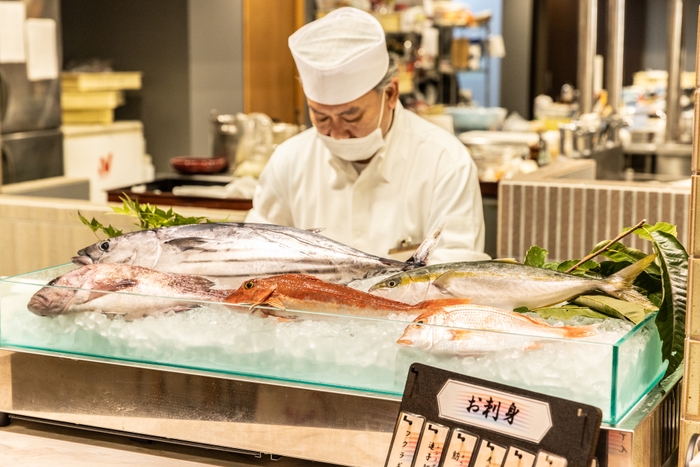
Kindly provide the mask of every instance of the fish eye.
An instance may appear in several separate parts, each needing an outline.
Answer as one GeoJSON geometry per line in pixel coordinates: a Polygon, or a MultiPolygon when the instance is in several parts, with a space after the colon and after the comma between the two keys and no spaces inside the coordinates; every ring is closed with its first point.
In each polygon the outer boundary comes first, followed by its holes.
{"type": "Polygon", "coordinates": [[[419,320],[417,320],[416,323],[419,324],[425,324],[425,320],[421,319],[419,320]]]}
{"type": "Polygon", "coordinates": [[[251,289],[254,285],[255,284],[251,281],[244,283],[244,289],[248,290],[251,289]]]}
{"type": "Polygon", "coordinates": [[[47,286],[52,286],[56,284],[59,278],[58,277],[53,279],[47,283],[47,286]]]}
{"type": "Polygon", "coordinates": [[[391,288],[393,288],[397,286],[398,284],[398,280],[391,280],[387,282],[387,286],[391,288]]]}
{"type": "Polygon", "coordinates": [[[109,249],[109,242],[107,241],[103,241],[105,242],[100,243],[98,247],[101,251],[107,252],[109,249]]]}

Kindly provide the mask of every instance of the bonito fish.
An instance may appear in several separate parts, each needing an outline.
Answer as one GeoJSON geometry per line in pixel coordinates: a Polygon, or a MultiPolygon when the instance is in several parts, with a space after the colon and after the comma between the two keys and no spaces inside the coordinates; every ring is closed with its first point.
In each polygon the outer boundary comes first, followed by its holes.
{"type": "Polygon", "coordinates": [[[153,229],[130,233],[99,242],[79,251],[72,261],[79,265],[98,263],[121,263],[146,267],[165,272],[200,275],[217,279],[222,284],[237,288],[245,279],[287,273],[300,273],[313,275],[329,281],[342,283],[387,271],[396,272],[425,265],[425,261],[435,245],[441,232],[441,227],[425,240],[414,256],[405,263],[368,254],[323,236],[313,231],[268,224],[240,223],[209,223],[153,229]]]}
{"type": "Polygon", "coordinates": [[[613,275],[603,279],[589,278],[510,262],[492,261],[482,261],[440,264],[419,268],[392,276],[372,286],[368,292],[390,299],[412,303],[429,299],[466,296],[470,298],[473,304],[486,305],[509,310],[524,306],[530,309],[556,304],[580,295],[598,290],[615,297],[642,305],[647,309],[656,308],[648,299],[636,291],[632,283],[637,276],[655,259],[656,255],[652,254],[613,275]]]}
{"type": "Polygon", "coordinates": [[[267,306],[275,309],[260,310],[262,314],[288,318],[294,318],[293,312],[289,313],[284,310],[308,311],[376,318],[385,318],[392,313],[423,313],[429,310],[439,309],[445,306],[470,303],[468,299],[456,298],[428,301],[410,305],[376,296],[341,285],[324,281],[312,276],[297,274],[287,274],[266,278],[251,279],[242,284],[240,288],[226,298],[226,302],[238,305],[246,305],[252,307],[267,306]]]}
{"type": "Polygon", "coordinates": [[[90,311],[100,311],[106,314],[123,316],[127,320],[162,314],[172,311],[177,312],[185,310],[201,305],[194,300],[209,301],[222,301],[232,291],[212,289],[213,282],[203,277],[164,273],[142,267],[122,264],[94,264],[81,267],[64,274],[51,281],[33,295],[28,304],[28,309],[37,315],[48,316],[90,311]]]}
{"type": "Polygon", "coordinates": [[[527,349],[535,348],[539,345],[536,339],[529,339],[525,336],[552,338],[581,338],[591,335],[596,331],[594,326],[568,326],[556,327],[534,318],[514,312],[486,306],[468,304],[449,306],[422,314],[409,325],[397,343],[425,350],[435,354],[442,354],[463,356],[514,348],[527,349]]]}

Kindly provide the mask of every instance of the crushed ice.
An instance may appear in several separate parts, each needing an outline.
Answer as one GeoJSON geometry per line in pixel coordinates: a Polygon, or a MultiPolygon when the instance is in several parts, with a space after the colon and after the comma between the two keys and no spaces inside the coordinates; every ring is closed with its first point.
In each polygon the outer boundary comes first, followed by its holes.
{"type": "MultiPolygon", "coordinates": [[[[273,318],[263,318],[215,304],[179,313],[127,322],[121,318],[93,312],[59,316],[52,318],[35,316],[25,306],[37,287],[19,285],[3,295],[0,304],[0,331],[3,345],[8,345],[187,367],[399,394],[403,391],[408,367],[415,361],[482,378],[595,405],[603,410],[605,420],[611,420],[612,344],[620,341],[633,328],[629,323],[612,319],[602,321],[580,317],[565,322],[549,319],[551,325],[596,325],[596,335],[571,341],[538,339],[535,348],[510,347],[499,351],[467,357],[444,357],[395,344],[406,326],[416,316],[407,314],[391,315],[389,320],[343,318],[288,321],[273,318]]],[[[638,330],[619,347],[617,402],[620,407],[630,407],[656,379],[664,367],[660,359],[660,341],[655,326],[638,330]]]]}

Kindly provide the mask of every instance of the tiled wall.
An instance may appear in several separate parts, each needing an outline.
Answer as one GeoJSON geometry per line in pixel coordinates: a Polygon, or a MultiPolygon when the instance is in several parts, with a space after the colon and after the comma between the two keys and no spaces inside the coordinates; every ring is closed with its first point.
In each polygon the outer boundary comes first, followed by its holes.
{"type": "MultiPolygon", "coordinates": [[[[693,137],[692,180],[692,203],[690,209],[690,228],[691,232],[689,250],[690,257],[688,287],[685,360],[683,384],[680,443],[679,450],[679,466],[683,466],[686,451],[689,443],[689,439],[693,433],[700,433],[700,218],[697,213],[700,208],[700,200],[697,196],[700,192],[700,74],[697,70],[700,63],[700,47],[697,47],[696,68],[695,115],[693,137]]],[[[700,38],[700,26],[697,33],[700,38]]]]}
{"type": "MultiPolygon", "coordinates": [[[[125,216],[112,213],[109,207],[77,201],[13,196],[0,196],[0,276],[13,275],[53,266],[70,262],[71,257],[80,249],[97,241],[97,237],[78,219],[78,211],[88,219],[94,217],[104,224],[110,224],[126,231],[134,230],[133,220],[125,216]]],[[[239,211],[230,211],[184,208],[175,208],[176,212],[189,216],[205,216],[215,219],[227,219],[231,222],[242,221],[247,213],[239,211]]]]}
{"type": "MultiPolygon", "coordinates": [[[[584,184],[572,180],[550,181],[521,181],[510,180],[501,182],[499,196],[498,257],[522,259],[530,246],[537,245],[549,251],[548,260],[559,261],[584,257],[600,241],[613,238],[625,228],[631,226],[645,218],[650,225],[662,220],[677,225],[679,239],[684,245],[688,245],[688,215],[691,192],[689,188],[608,181],[591,181],[584,184]]],[[[650,251],[650,244],[633,235],[622,241],[629,246],[650,251]]]]}

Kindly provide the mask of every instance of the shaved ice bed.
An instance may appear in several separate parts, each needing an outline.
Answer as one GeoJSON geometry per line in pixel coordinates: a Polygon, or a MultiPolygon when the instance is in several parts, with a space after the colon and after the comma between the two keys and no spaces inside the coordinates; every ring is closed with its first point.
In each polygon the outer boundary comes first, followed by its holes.
{"type": "Polygon", "coordinates": [[[617,399],[611,402],[613,346],[633,328],[630,324],[617,320],[599,321],[583,318],[564,323],[548,320],[551,325],[597,324],[597,334],[584,339],[565,341],[512,335],[512,344],[503,350],[466,357],[432,355],[424,351],[395,344],[408,324],[415,317],[404,314],[392,316],[391,320],[366,320],[343,317],[316,316],[321,320],[282,321],[232,311],[224,306],[214,304],[180,313],[128,322],[119,317],[112,319],[102,313],[80,313],[52,318],[36,316],[27,310],[26,305],[38,286],[0,283],[0,341],[2,345],[185,367],[243,375],[256,376],[398,395],[402,394],[408,369],[412,362],[420,362],[477,377],[598,406],[603,410],[604,421],[614,423],[657,382],[665,368],[660,359],[661,345],[653,319],[646,322],[619,347],[617,399]]]}

